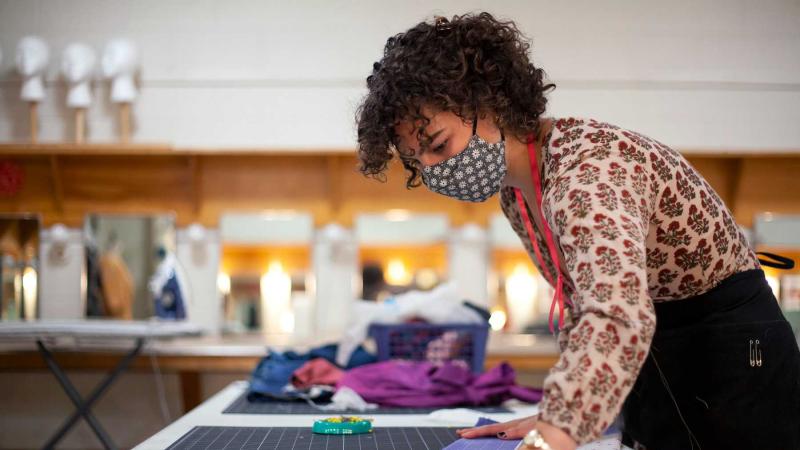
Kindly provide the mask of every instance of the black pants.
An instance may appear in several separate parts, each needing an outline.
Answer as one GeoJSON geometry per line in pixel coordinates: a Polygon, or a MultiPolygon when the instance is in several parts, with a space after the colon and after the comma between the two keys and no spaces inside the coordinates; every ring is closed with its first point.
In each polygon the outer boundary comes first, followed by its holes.
{"type": "Polygon", "coordinates": [[[800,450],[800,351],[791,327],[784,317],[761,270],[751,270],[733,275],[707,293],[688,299],[656,304],[657,327],[649,355],[623,407],[623,443],[629,446],[650,449],[800,450]]]}

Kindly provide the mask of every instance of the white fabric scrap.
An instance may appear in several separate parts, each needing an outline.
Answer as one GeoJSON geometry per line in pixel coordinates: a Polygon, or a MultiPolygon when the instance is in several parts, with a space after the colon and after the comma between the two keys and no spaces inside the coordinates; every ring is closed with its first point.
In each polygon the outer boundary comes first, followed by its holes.
{"type": "Polygon", "coordinates": [[[441,409],[433,411],[427,415],[431,421],[453,426],[473,426],[481,418],[486,416],[486,413],[475,410],[464,408],[454,408],[450,409],[441,409]]]}
{"type": "Polygon", "coordinates": [[[321,410],[326,411],[349,410],[355,410],[361,412],[377,409],[379,405],[366,402],[361,396],[349,387],[342,387],[332,396],[330,404],[324,405],[315,405],[321,410]]]}

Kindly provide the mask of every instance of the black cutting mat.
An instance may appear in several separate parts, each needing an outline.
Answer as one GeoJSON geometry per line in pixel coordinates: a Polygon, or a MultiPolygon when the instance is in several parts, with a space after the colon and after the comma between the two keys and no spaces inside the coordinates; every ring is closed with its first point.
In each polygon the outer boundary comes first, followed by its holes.
{"type": "MultiPolygon", "coordinates": [[[[246,392],[240,396],[223,411],[224,414],[266,414],[299,415],[303,414],[308,415],[332,415],[343,414],[370,415],[397,414],[425,414],[444,408],[398,408],[384,407],[373,410],[363,411],[356,411],[352,410],[342,411],[322,411],[304,402],[284,402],[278,401],[256,402],[248,402],[246,392]]],[[[510,413],[511,411],[503,407],[469,407],[468,408],[485,413],[510,413]]]]}
{"type": "Polygon", "coordinates": [[[366,450],[440,450],[458,439],[454,428],[400,427],[387,427],[377,429],[371,433],[356,435],[321,435],[312,433],[310,427],[212,427],[201,426],[195,427],[170,446],[168,450],[212,449],[245,450],[326,450],[340,449],[349,450],[353,449],[366,450]]]}

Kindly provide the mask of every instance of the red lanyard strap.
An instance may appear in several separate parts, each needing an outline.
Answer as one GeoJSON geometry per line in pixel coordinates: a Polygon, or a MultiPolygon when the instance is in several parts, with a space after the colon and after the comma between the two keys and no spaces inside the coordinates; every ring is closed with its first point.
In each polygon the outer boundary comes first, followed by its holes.
{"type": "Polygon", "coordinates": [[[531,242],[533,246],[535,255],[539,264],[543,269],[543,274],[547,280],[551,285],[555,284],[549,271],[544,270],[545,267],[543,258],[532,228],[532,224],[528,216],[528,213],[523,195],[520,189],[516,188],[514,189],[521,217],[522,217],[531,242]]]}
{"type": "MultiPolygon", "coordinates": [[[[551,333],[554,333],[553,319],[555,306],[558,305],[559,311],[559,330],[564,324],[564,306],[563,279],[560,266],[560,261],[550,227],[542,212],[542,193],[541,178],[539,172],[534,138],[532,134],[528,136],[527,142],[531,172],[536,195],[536,204],[539,215],[542,219],[542,224],[549,253],[555,267],[556,273],[555,293],[551,304],[549,316],[549,326],[551,333]]],[[[550,284],[553,285],[553,278],[545,266],[525,203],[523,195],[519,188],[515,188],[515,194],[523,221],[536,256],[543,273],[550,284]]]]}

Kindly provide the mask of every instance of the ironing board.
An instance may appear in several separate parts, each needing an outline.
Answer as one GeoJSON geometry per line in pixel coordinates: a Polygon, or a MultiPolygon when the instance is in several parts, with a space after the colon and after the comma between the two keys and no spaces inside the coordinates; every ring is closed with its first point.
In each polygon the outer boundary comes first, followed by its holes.
{"type": "Polygon", "coordinates": [[[48,367],[76,408],[72,414],[46,443],[43,448],[53,449],[82,416],[106,449],[116,449],[114,442],[92,412],[91,407],[126,369],[139,354],[147,341],[200,334],[201,330],[199,326],[184,322],[98,320],[82,320],[58,321],[41,320],[37,321],[0,323],[0,339],[13,341],[34,340],[38,350],[48,367]],[[99,343],[114,344],[116,349],[125,344],[127,351],[116,365],[84,400],[54,358],[50,346],[66,339],[79,346],[82,340],[89,340],[94,344],[90,348],[96,350],[99,343]]]}

